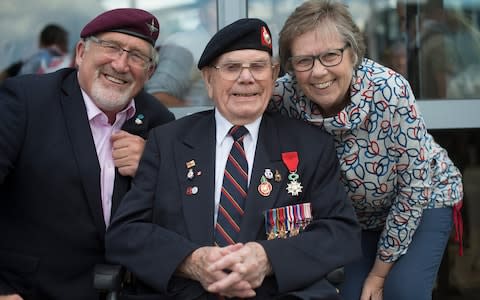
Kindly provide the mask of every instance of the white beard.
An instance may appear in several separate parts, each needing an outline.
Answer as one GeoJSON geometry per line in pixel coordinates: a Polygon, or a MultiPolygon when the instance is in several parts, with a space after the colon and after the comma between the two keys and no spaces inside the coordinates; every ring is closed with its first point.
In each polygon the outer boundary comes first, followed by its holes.
{"type": "Polygon", "coordinates": [[[109,88],[104,87],[99,80],[95,80],[92,85],[92,98],[95,104],[103,111],[110,112],[114,111],[116,112],[120,111],[125,108],[128,103],[131,99],[133,85],[131,85],[125,89],[121,90],[109,88]]]}

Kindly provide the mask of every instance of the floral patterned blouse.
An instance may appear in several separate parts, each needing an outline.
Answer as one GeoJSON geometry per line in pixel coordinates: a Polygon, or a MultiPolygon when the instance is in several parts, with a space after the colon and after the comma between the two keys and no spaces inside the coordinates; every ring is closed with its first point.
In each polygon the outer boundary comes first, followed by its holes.
{"type": "Polygon", "coordinates": [[[382,231],[378,244],[377,256],[384,262],[393,262],[406,253],[421,219],[424,209],[451,207],[462,200],[463,191],[460,173],[449,158],[445,150],[438,145],[427,131],[424,121],[418,110],[412,90],[405,78],[388,68],[368,59],[364,59],[362,63],[354,72],[351,88],[351,102],[335,116],[326,118],[322,117],[318,106],[304,95],[297,83],[296,78],[287,74],[277,80],[273,98],[269,105],[269,111],[279,111],[283,114],[318,125],[334,136],[341,169],[341,179],[354,206],[362,229],[382,231]]]}

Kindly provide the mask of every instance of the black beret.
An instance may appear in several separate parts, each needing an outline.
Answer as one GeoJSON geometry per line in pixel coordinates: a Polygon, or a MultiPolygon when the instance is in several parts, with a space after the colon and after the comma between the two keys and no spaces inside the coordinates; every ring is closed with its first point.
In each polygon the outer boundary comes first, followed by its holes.
{"type": "Polygon", "coordinates": [[[200,58],[198,64],[198,68],[200,69],[211,64],[216,58],[225,53],[236,50],[251,49],[266,51],[272,56],[272,41],[270,31],[266,23],[259,19],[253,18],[244,18],[236,21],[219,30],[209,41],[200,58]]]}
{"type": "Polygon", "coordinates": [[[144,10],[132,8],[122,8],[118,9],[110,10],[99,15],[87,24],[80,33],[81,38],[85,38],[103,32],[119,32],[134,36],[145,40],[154,46],[159,34],[159,23],[155,16],[144,10]]]}

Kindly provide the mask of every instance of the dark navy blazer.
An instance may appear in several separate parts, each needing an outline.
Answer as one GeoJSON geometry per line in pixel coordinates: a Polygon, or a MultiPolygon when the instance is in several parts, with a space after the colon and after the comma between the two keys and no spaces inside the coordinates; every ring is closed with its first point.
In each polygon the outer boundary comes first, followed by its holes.
{"type": "MultiPolygon", "coordinates": [[[[339,166],[332,138],[317,128],[304,122],[266,113],[261,122],[244,215],[242,219],[239,242],[257,241],[263,245],[276,275],[267,277],[261,287],[257,289],[257,299],[273,299],[279,296],[295,293],[302,299],[337,299],[336,289],[324,280],[325,275],[332,270],[360,256],[360,230],[351,203],[347,200],[344,188],[340,181],[339,166]],[[310,202],[314,219],[305,231],[296,236],[283,239],[267,240],[263,213],[267,209],[310,202]],[[282,153],[296,151],[299,158],[297,174],[304,190],[297,196],[293,196],[287,192],[289,171],[281,159],[282,153]],[[280,172],[282,181],[271,180],[272,190],[269,196],[262,196],[257,190],[266,169],[280,172]]],[[[198,282],[177,277],[174,272],[187,255],[199,247],[213,245],[214,230],[215,123],[213,110],[195,114],[156,128],[151,133],[132,188],[121,203],[106,236],[106,248],[107,260],[124,265],[148,287],[163,294],[154,299],[203,299],[208,295],[198,282]],[[188,168],[185,163],[195,160],[195,176],[192,180],[187,177],[188,168]],[[186,192],[193,186],[199,188],[197,193],[186,192]]]]}

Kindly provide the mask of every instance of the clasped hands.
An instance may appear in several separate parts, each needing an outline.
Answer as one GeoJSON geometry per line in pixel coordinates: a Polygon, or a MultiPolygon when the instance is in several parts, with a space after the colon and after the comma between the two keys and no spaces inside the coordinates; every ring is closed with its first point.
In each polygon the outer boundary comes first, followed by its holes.
{"type": "Polygon", "coordinates": [[[179,273],[183,276],[200,282],[204,289],[211,293],[219,294],[223,296],[229,297],[250,298],[256,295],[254,289],[261,285],[265,277],[272,272],[271,266],[265,251],[263,247],[258,243],[254,242],[249,242],[245,244],[239,243],[224,247],[203,247],[199,248],[186,258],[179,268],[179,273]]]}

